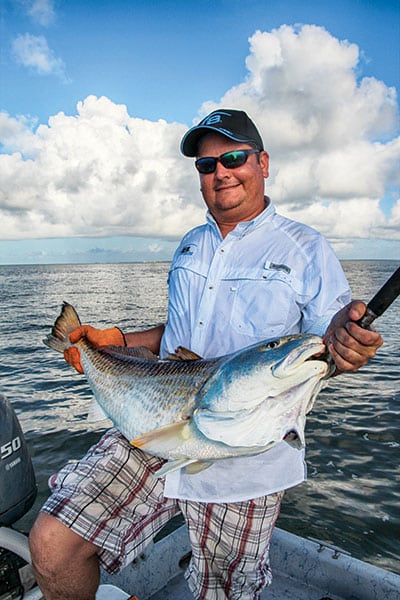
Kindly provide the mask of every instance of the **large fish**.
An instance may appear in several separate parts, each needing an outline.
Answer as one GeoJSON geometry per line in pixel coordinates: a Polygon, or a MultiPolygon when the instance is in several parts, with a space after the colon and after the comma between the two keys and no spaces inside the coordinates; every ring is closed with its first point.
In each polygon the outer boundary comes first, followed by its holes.
{"type": "MultiPolygon", "coordinates": [[[[316,396],[329,372],[327,361],[314,357],[323,353],[325,347],[319,335],[288,335],[277,340],[261,342],[225,356],[205,361],[187,349],[180,348],[166,360],[161,360],[147,348],[93,347],[84,337],[75,344],[80,352],[83,370],[95,397],[105,414],[131,443],[145,451],[169,460],[156,474],[162,476],[173,469],[185,467],[187,473],[194,473],[223,458],[254,455],[265,451],[284,439],[298,447],[303,446],[306,414],[311,410],[316,396]]],[[[61,352],[70,346],[69,333],[81,324],[77,313],[70,304],[64,303],[60,314],[44,343],[50,347],[61,352]]]]}

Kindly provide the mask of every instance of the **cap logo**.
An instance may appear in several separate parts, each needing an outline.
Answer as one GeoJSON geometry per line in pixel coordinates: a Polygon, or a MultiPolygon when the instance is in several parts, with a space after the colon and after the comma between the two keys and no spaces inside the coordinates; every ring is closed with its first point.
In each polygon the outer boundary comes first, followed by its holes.
{"type": "Polygon", "coordinates": [[[222,115],[228,116],[232,116],[228,113],[222,111],[218,113],[214,113],[207,118],[206,119],[206,120],[201,124],[206,126],[213,125],[217,124],[222,122],[222,115]]]}
{"type": "Polygon", "coordinates": [[[218,115],[214,115],[206,120],[204,124],[207,125],[212,125],[218,123],[222,121],[221,116],[217,114],[218,115]]]}

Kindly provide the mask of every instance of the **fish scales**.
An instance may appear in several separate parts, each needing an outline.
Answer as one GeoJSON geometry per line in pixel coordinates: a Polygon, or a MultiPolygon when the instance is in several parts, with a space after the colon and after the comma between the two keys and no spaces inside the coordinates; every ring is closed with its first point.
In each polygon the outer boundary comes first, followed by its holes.
{"type": "MultiPolygon", "coordinates": [[[[93,347],[84,337],[75,344],[79,348],[83,370],[95,397],[105,414],[131,443],[145,451],[170,460],[156,475],[161,476],[174,469],[184,467],[188,473],[194,473],[221,459],[260,454],[284,439],[297,447],[304,445],[304,431],[306,415],[312,407],[318,392],[329,373],[328,363],[322,358],[325,347],[321,338],[313,334],[288,336],[275,340],[267,340],[225,356],[208,360],[202,359],[188,350],[180,348],[166,360],[161,360],[146,348],[93,347]]],[[[55,350],[62,352],[71,345],[69,335],[80,323],[77,313],[70,304],[64,303],[60,314],[44,343],[55,350]]]]}
{"type": "Polygon", "coordinates": [[[102,406],[107,404],[110,418],[116,423],[120,423],[119,428],[128,439],[132,439],[150,430],[169,424],[178,419],[189,406],[192,398],[204,380],[204,374],[215,370],[214,361],[187,361],[183,370],[181,361],[163,361],[142,359],[125,351],[120,352],[116,349],[96,349],[83,340],[76,345],[80,350],[83,369],[95,396],[102,406]],[[135,419],[130,418],[133,407],[137,413],[135,419]]]}

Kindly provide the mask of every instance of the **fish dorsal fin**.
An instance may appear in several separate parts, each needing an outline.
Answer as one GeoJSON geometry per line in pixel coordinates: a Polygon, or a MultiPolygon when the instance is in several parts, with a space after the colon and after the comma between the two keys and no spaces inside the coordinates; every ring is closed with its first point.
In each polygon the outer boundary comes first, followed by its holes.
{"type": "Polygon", "coordinates": [[[106,346],[101,348],[98,350],[116,358],[125,359],[134,358],[158,361],[159,357],[146,347],[142,346],[132,347],[106,346]]]}
{"type": "Polygon", "coordinates": [[[202,357],[190,350],[184,347],[180,346],[176,348],[175,353],[172,353],[167,356],[167,360],[192,361],[199,360],[201,360],[202,357]]]}

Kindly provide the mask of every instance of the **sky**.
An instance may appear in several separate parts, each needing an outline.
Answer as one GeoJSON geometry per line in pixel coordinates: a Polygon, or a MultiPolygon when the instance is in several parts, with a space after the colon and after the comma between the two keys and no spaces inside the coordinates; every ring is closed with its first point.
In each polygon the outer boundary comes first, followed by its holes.
{"type": "Polygon", "coordinates": [[[184,132],[214,108],[227,107],[245,110],[257,124],[270,157],[270,175],[265,188],[280,213],[318,229],[327,238],[341,259],[400,259],[400,149],[399,122],[400,56],[400,0],[194,0],[0,0],[0,264],[76,263],[169,260],[183,233],[204,221],[205,210],[193,161],[180,155],[179,144],[184,132]]]}

